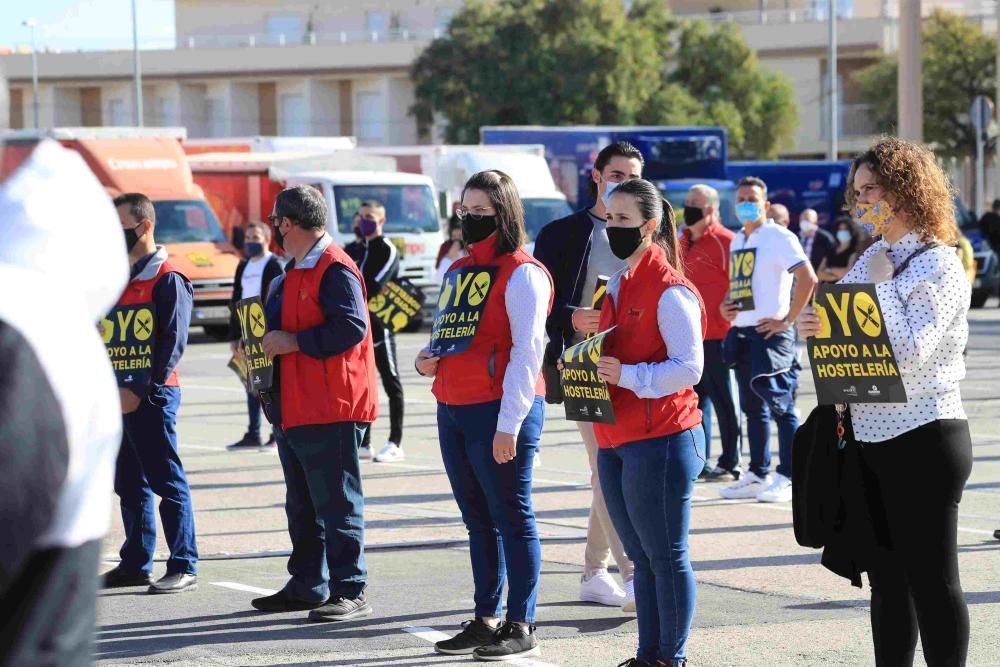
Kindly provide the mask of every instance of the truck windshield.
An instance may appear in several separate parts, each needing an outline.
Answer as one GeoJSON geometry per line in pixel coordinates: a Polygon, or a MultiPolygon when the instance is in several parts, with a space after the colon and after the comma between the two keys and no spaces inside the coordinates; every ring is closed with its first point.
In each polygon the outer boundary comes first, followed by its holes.
{"type": "Polygon", "coordinates": [[[350,186],[334,186],[334,197],[336,202],[339,231],[344,234],[351,234],[353,218],[364,201],[379,201],[386,208],[386,221],[384,233],[406,233],[439,232],[440,226],[435,199],[431,187],[424,185],[352,185],[350,186]]]}
{"type": "Polygon", "coordinates": [[[198,200],[160,200],[153,203],[156,215],[155,228],[155,238],[158,243],[187,243],[206,242],[219,243],[227,241],[215,215],[205,202],[198,200]]]}
{"type": "Polygon", "coordinates": [[[529,242],[535,241],[537,235],[544,226],[555,220],[571,215],[572,211],[565,199],[544,199],[526,198],[522,200],[525,216],[525,226],[529,242]]]}

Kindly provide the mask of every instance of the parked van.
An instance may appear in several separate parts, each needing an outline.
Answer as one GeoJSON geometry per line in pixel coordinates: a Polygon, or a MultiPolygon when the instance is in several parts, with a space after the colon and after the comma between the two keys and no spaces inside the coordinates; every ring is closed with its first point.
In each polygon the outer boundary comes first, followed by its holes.
{"type": "Polygon", "coordinates": [[[235,249],[229,242],[212,208],[207,204],[202,191],[194,182],[181,143],[187,132],[182,128],[113,128],[56,128],[45,130],[17,130],[0,133],[0,138],[5,144],[4,170],[10,170],[28,155],[40,141],[49,138],[80,154],[111,197],[130,192],[142,192],[152,199],[156,214],[156,241],[167,248],[171,262],[191,280],[194,290],[192,325],[202,326],[209,335],[219,339],[227,337],[230,313],[228,305],[232,294],[233,280],[239,257],[235,249]]]}

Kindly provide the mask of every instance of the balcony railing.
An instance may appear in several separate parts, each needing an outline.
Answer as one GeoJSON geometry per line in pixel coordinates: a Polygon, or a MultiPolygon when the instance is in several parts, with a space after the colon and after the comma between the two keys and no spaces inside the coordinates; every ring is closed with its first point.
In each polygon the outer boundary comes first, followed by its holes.
{"type": "MultiPolygon", "coordinates": [[[[691,14],[678,14],[678,18],[703,20],[713,23],[721,23],[732,22],[740,25],[791,24],[827,21],[829,16],[826,1],[812,7],[793,9],[766,9],[739,11],[725,11],[691,14]]],[[[933,3],[925,2],[922,7],[925,17],[938,8],[972,19],[988,19],[996,17],[997,0],[945,0],[933,3]]],[[[898,2],[910,0],[896,0],[881,3],[874,11],[856,11],[850,2],[838,7],[837,15],[839,20],[859,19],[898,19],[898,2]]]]}
{"type": "Polygon", "coordinates": [[[368,42],[421,42],[430,41],[444,35],[444,28],[417,30],[399,29],[384,31],[344,31],[325,33],[312,32],[292,34],[237,33],[216,35],[206,34],[191,35],[179,38],[177,47],[189,49],[230,48],[276,47],[329,45],[368,42]]]}
{"type": "MultiPolygon", "coordinates": [[[[881,130],[874,121],[871,114],[871,105],[865,104],[842,104],[839,109],[838,120],[838,138],[856,138],[872,136],[878,134],[881,130]]],[[[823,105],[821,112],[821,135],[824,140],[828,139],[830,134],[827,106],[823,105]]]]}

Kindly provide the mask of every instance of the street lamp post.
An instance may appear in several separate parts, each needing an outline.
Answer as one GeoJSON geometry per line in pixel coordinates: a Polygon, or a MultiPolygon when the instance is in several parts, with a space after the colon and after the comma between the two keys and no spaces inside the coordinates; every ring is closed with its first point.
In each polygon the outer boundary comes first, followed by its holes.
{"type": "Polygon", "coordinates": [[[33,19],[27,19],[22,22],[22,26],[30,29],[31,41],[32,83],[33,116],[35,129],[39,129],[40,125],[39,98],[38,68],[37,63],[37,52],[35,34],[35,29],[38,23],[33,19]]]}
{"type": "Polygon", "coordinates": [[[142,82],[140,56],[138,45],[137,19],[136,0],[132,0],[131,4],[132,8],[133,46],[133,59],[134,81],[135,90],[134,93],[134,112],[135,124],[138,128],[143,126],[143,111],[142,82]]]}
{"type": "Polygon", "coordinates": [[[837,4],[837,0],[829,0],[828,33],[828,50],[829,108],[829,131],[828,154],[827,159],[832,161],[837,159],[838,153],[839,126],[838,119],[839,102],[838,93],[838,84],[837,4]]]}

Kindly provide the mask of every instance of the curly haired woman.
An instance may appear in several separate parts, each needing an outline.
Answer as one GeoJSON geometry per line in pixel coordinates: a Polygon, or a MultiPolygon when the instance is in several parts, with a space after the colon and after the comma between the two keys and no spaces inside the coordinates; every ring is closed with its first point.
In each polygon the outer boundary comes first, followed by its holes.
{"type": "MultiPolygon", "coordinates": [[[[957,551],[958,506],[972,463],[970,431],[958,387],[966,372],[962,353],[968,338],[967,314],[971,289],[954,249],[956,231],[950,185],[931,152],[919,145],[896,138],[883,138],[853,162],[848,199],[859,222],[881,237],[862,256],[840,283],[874,283],[885,324],[906,390],[907,403],[852,403],[851,419],[858,448],[867,510],[876,539],[854,548],[853,556],[868,574],[872,590],[871,618],[877,665],[912,665],[919,632],[928,666],[965,665],[969,641],[969,616],[959,577],[957,551]]],[[[799,318],[800,335],[805,338],[817,334],[820,320],[812,309],[799,318]]]]}

